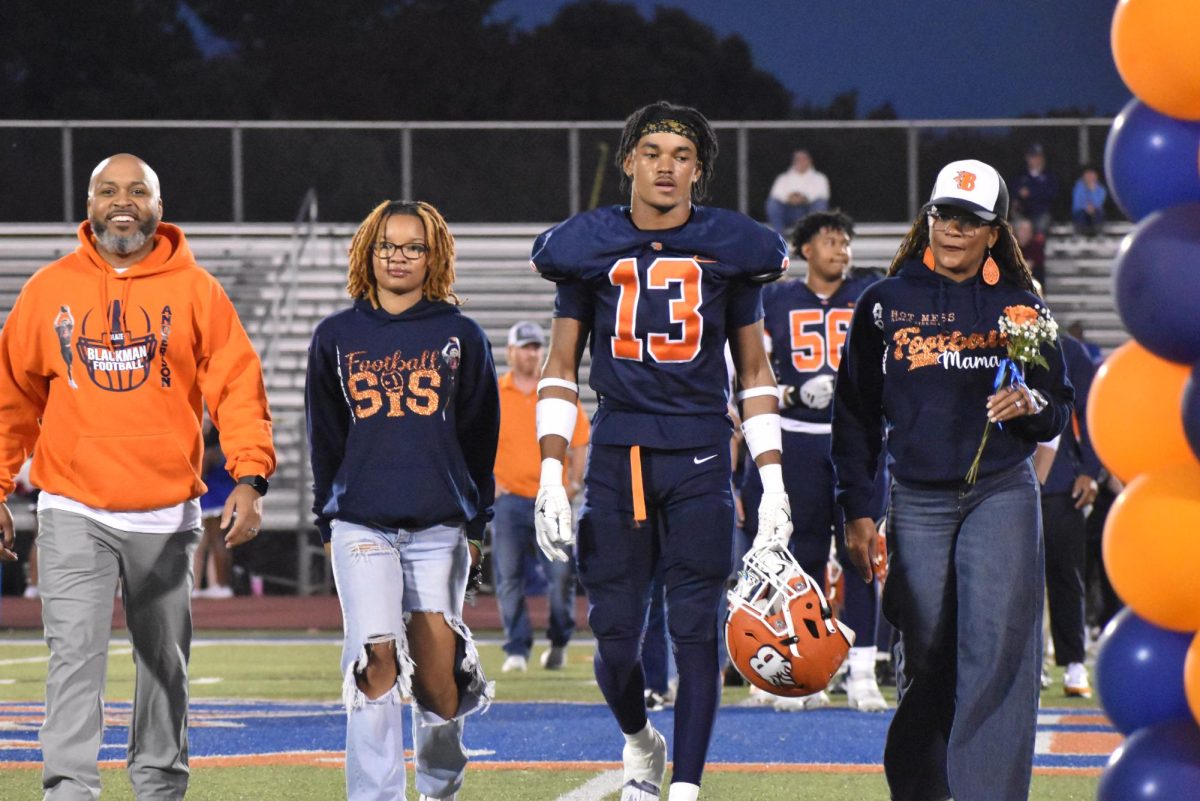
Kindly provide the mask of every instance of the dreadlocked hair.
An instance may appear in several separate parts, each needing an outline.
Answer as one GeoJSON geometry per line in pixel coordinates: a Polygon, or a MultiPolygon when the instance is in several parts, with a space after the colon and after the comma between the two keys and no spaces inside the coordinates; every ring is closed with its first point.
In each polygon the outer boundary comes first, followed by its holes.
{"type": "Polygon", "coordinates": [[[799,221],[793,231],[791,243],[793,252],[803,258],[801,248],[812,240],[812,238],[826,228],[845,233],[847,237],[852,239],[854,235],[854,220],[848,215],[840,210],[836,209],[830,211],[814,212],[807,215],[799,221]]]}
{"type": "MultiPolygon", "coordinates": [[[[1016,285],[1039,296],[1043,294],[1034,280],[1032,273],[1019,245],[1009,222],[1005,220],[997,220],[989,225],[999,230],[999,236],[995,245],[990,248],[990,255],[998,266],[1002,275],[1016,285]]],[[[925,249],[930,246],[926,213],[922,210],[903,240],[887,272],[888,277],[897,274],[906,261],[922,259],[925,249]]]]}
{"type": "Polygon", "coordinates": [[[708,185],[713,175],[718,149],[717,137],[708,120],[701,112],[691,107],[672,104],[666,101],[658,101],[636,111],[627,118],[615,156],[614,163],[621,175],[620,189],[623,193],[630,189],[629,178],[624,171],[625,160],[635,149],[647,125],[660,121],[677,121],[690,130],[692,135],[680,133],[693,141],[697,149],[697,159],[701,168],[700,176],[692,186],[692,196],[695,201],[706,199],[708,185]]]}
{"type": "Polygon", "coordinates": [[[347,290],[352,299],[368,299],[375,308],[380,308],[377,285],[373,267],[373,246],[382,239],[389,218],[393,215],[407,215],[419,218],[424,227],[428,252],[426,258],[426,273],[422,287],[422,297],[432,301],[448,301],[460,306],[462,302],[452,289],[455,278],[455,244],[442,215],[431,205],[422,201],[389,201],[378,204],[360,225],[353,238],[348,251],[349,259],[347,290]]]}

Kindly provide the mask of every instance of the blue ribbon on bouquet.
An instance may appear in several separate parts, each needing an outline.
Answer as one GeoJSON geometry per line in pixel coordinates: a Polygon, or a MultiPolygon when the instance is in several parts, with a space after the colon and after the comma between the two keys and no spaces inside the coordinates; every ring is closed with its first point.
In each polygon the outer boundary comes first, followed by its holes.
{"type": "MultiPolygon", "coordinates": [[[[997,370],[993,387],[993,395],[1000,390],[1005,384],[1008,371],[1011,371],[1013,379],[1009,386],[1016,386],[1028,389],[1024,379],[1022,366],[1017,362],[1013,361],[1010,357],[1005,357],[1001,362],[997,370]]],[[[1004,425],[997,420],[996,426],[1002,430],[1004,425]]]]}

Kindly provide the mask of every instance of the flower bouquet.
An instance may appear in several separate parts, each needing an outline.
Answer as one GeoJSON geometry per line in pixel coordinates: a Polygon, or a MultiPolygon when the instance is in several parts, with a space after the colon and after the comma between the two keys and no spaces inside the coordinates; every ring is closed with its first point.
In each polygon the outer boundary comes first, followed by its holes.
{"type": "MultiPolygon", "coordinates": [[[[1040,306],[1015,305],[1006,307],[998,322],[1001,339],[1007,346],[1007,356],[999,365],[994,383],[994,392],[1006,385],[1015,386],[1024,386],[1024,374],[1027,366],[1031,363],[1048,369],[1048,364],[1041,352],[1041,344],[1057,341],[1058,326],[1047,308],[1040,306]]],[[[972,484],[977,481],[980,461],[993,424],[989,418],[973,461],[964,480],[972,484]]]]}

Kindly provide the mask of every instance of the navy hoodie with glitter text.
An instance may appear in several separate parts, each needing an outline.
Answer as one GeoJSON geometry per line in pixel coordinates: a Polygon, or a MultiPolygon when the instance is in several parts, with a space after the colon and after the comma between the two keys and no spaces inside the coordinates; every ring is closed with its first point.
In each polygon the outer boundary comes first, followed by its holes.
{"type": "Polygon", "coordinates": [[[401,314],[392,314],[364,300],[323,320],[316,328],[310,347],[306,388],[306,418],[313,472],[314,512],[323,541],[330,541],[330,523],[335,519],[383,529],[419,529],[439,524],[465,524],[469,539],[479,539],[491,515],[494,492],[493,472],[499,428],[499,404],[495,368],[488,339],[480,326],[447,302],[422,300],[401,314]]]}
{"type": "MultiPolygon", "coordinates": [[[[1002,277],[997,285],[987,285],[980,275],[958,282],[932,271],[919,261],[904,262],[897,274],[874,284],[862,294],[855,311],[836,382],[832,445],[838,501],[850,519],[868,516],[875,472],[886,427],[889,469],[899,483],[917,487],[962,486],[988,422],[986,404],[1007,349],[999,330],[999,320],[1009,305],[1046,306],[1042,299],[1002,277]]],[[[1049,403],[1039,414],[1020,417],[992,428],[980,464],[980,477],[997,473],[1031,457],[1038,441],[1052,440],[1069,422],[1073,390],[1066,376],[1062,353],[1057,341],[1040,347],[1049,367],[1027,366],[1024,383],[1040,392],[1049,403]]]]}

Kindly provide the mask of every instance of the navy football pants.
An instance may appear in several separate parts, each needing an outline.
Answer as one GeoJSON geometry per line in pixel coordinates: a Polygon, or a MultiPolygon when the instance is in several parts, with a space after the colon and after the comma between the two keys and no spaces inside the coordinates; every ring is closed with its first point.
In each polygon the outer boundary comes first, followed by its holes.
{"type": "Polygon", "coordinates": [[[635,524],[629,447],[593,444],[589,449],[585,501],[580,513],[576,556],[579,575],[589,599],[589,624],[597,641],[595,668],[598,683],[623,732],[634,733],[646,726],[641,648],[653,575],[661,562],[668,606],[668,628],[680,673],[674,729],[674,780],[699,785],[720,693],[716,635],[718,617],[724,606],[725,583],[732,569],[733,502],[730,484],[731,463],[727,442],[703,448],[680,450],[641,449],[641,463],[647,520],[635,524]]]}

